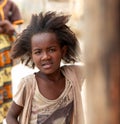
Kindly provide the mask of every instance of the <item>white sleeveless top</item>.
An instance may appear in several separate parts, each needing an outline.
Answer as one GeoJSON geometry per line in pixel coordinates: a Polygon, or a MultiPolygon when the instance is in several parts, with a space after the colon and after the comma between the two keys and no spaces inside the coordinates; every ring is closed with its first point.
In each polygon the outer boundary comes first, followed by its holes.
{"type": "Polygon", "coordinates": [[[66,82],[64,91],[62,93],[58,98],[54,100],[50,100],[46,98],[40,93],[37,84],[36,87],[32,102],[32,110],[30,118],[30,120],[29,124],[70,124],[71,116],[72,118],[73,106],[73,91],[72,84],[69,80],[66,79],[65,83],[66,82]]]}

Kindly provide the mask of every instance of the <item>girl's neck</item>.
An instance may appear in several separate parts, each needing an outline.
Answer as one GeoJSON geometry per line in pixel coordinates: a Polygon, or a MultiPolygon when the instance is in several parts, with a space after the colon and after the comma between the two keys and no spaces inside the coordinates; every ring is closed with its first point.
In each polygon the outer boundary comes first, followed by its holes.
{"type": "Polygon", "coordinates": [[[62,74],[60,69],[55,72],[56,73],[46,75],[43,73],[39,71],[37,75],[38,77],[44,79],[49,80],[55,82],[56,82],[63,78],[64,77],[63,74],[62,74]]]}

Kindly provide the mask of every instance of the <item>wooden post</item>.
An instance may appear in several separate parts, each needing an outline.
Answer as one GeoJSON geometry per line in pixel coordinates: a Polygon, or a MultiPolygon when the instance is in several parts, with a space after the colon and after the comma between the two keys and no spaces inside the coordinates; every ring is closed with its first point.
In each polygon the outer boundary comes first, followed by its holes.
{"type": "Polygon", "coordinates": [[[86,118],[86,124],[119,124],[120,122],[120,1],[118,0],[85,0],[84,4],[85,6],[85,33],[84,37],[85,41],[85,53],[86,75],[87,79],[86,80],[86,100],[87,104],[86,108],[87,112],[86,118]]]}

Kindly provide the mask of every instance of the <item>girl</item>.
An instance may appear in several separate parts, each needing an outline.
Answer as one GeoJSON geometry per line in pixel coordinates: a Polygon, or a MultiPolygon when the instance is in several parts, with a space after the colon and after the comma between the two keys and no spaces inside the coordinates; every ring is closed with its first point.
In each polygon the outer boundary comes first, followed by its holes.
{"type": "Polygon", "coordinates": [[[67,124],[84,124],[83,119],[82,105],[80,91],[82,83],[84,78],[83,74],[82,67],[71,65],[61,66],[61,60],[66,63],[73,63],[78,60],[79,46],[76,36],[66,24],[69,20],[69,16],[61,14],[57,14],[56,12],[48,12],[46,13],[41,13],[38,15],[33,15],[31,21],[31,22],[28,26],[20,35],[13,46],[11,54],[12,58],[20,57],[22,61],[25,65],[34,67],[36,66],[39,70],[38,72],[30,75],[22,79],[17,92],[13,99],[13,102],[9,111],[6,119],[8,124],[67,124]]]}

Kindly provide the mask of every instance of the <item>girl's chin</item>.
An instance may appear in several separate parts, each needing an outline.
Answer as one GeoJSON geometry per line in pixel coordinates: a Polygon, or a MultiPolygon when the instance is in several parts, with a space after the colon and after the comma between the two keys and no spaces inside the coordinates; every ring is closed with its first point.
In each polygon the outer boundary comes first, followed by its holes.
{"type": "Polygon", "coordinates": [[[50,74],[54,73],[54,71],[49,69],[43,69],[45,70],[41,69],[40,71],[45,74],[50,74]]]}

